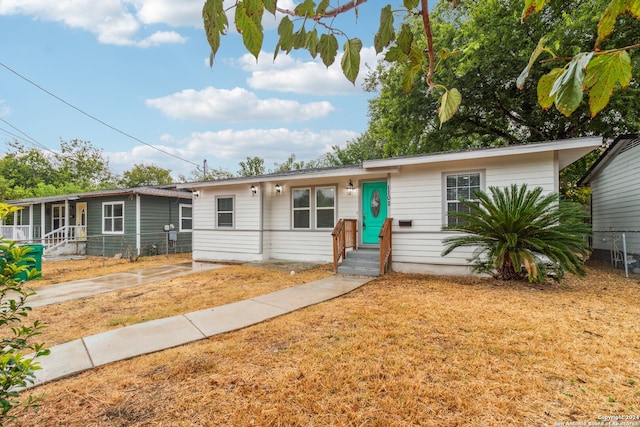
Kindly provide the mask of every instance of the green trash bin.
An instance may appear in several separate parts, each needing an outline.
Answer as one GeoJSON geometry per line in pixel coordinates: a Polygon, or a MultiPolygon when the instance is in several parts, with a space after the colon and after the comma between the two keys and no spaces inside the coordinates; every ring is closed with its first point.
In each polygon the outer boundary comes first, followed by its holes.
{"type": "MultiPolygon", "coordinates": [[[[22,245],[20,246],[31,248],[31,250],[24,256],[29,258],[33,258],[33,260],[26,261],[22,261],[17,265],[27,265],[31,269],[35,269],[39,272],[33,276],[29,279],[41,278],[42,264],[42,257],[44,249],[44,245],[38,244],[30,244],[28,245],[22,245]]],[[[17,275],[24,281],[28,280],[26,271],[24,271],[20,273],[17,275]]]]}

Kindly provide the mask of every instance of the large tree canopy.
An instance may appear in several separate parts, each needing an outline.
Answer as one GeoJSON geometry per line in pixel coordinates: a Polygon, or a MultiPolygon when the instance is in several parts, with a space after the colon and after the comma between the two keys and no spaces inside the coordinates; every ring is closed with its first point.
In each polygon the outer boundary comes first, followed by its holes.
{"type": "MultiPolygon", "coordinates": [[[[523,69],[527,65],[530,53],[543,36],[550,42],[562,40],[568,54],[581,51],[585,45],[592,44],[595,35],[590,32],[607,6],[607,0],[562,0],[567,9],[552,7],[543,15],[535,15],[523,23],[518,20],[522,2],[518,0],[468,0],[455,10],[441,2],[431,14],[434,44],[452,46],[454,54],[441,63],[433,77],[447,85],[457,84],[466,95],[458,111],[443,129],[431,111],[437,107],[437,100],[424,96],[427,84],[419,81],[407,95],[403,85],[407,64],[395,63],[389,66],[380,65],[367,79],[367,88],[378,93],[369,106],[370,126],[363,135],[343,149],[335,147],[334,154],[341,163],[355,163],[365,159],[467,148],[559,139],[591,135],[611,136],[640,130],[640,122],[635,113],[640,106],[640,98],[636,89],[616,94],[606,108],[591,121],[589,107],[584,101],[572,116],[567,117],[536,107],[537,89],[531,84],[518,90],[515,70],[523,69]]],[[[617,43],[625,39],[640,39],[640,27],[633,22],[622,22],[610,42],[617,43]]],[[[531,78],[540,78],[555,65],[550,62],[531,70],[531,78]]],[[[415,36],[424,38],[418,25],[414,25],[415,36]]],[[[633,67],[637,70],[640,64],[634,60],[633,67]]]]}
{"type": "Polygon", "coordinates": [[[124,172],[122,177],[119,182],[120,187],[129,188],[140,186],[155,185],[172,184],[173,180],[170,174],[171,171],[154,165],[141,163],[142,164],[135,164],[131,169],[124,172]]]}
{"type": "Polygon", "coordinates": [[[60,150],[56,152],[52,151],[47,152],[34,148],[27,149],[24,145],[16,141],[7,142],[8,152],[0,158],[0,199],[5,200],[65,194],[114,187],[114,181],[108,162],[101,149],[97,149],[89,142],[76,139],[68,142],[62,140],[60,150]]]}
{"type": "MultiPolygon", "coordinates": [[[[545,36],[535,39],[536,45],[518,80],[518,86],[522,88],[538,59],[544,54],[561,63],[539,80],[537,91],[541,106],[546,110],[554,106],[567,117],[580,106],[585,90],[589,91],[590,112],[593,117],[606,106],[615,88],[629,86],[632,75],[629,52],[640,45],[627,45],[628,38],[621,46],[612,42],[611,35],[620,31],[620,26],[627,18],[640,18],[640,0],[606,0],[606,9],[599,9],[596,26],[588,26],[593,36],[588,38],[590,45],[565,57],[557,53],[567,48],[561,43],[550,41],[545,36]]],[[[315,59],[318,55],[327,67],[335,63],[339,49],[339,38],[343,40],[341,67],[346,78],[354,83],[360,68],[360,54],[363,44],[362,40],[333,26],[335,17],[363,6],[368,0],[355,0],[333,3],[328,0],[305,0],[291,9],[280,8],[278,0],[235,0],[227,10],[224,6],[225,0],[206,0],[203,9],[205,31],[212,50],[211,63],[221,44],[221,37],[227,33],[229,26],[228,12],[234,8],[235,29],[241,34],[246,48],[257,58],[262,48],[264,33],[262,18],[265,12],[283,15],[278,28],[278,41],[274,49],[274,57],[281,52],[289,53],[295,49],[306,49],[315,59]]],[[[398,0],[381,8],[379,28],[372,40],[377,53],[384,52],[386,61],[405,65],[402,81],[404,90],[409,91],[420,75],[424,75],[428,93],[435,93],[438,98],[438,116],[441,124],[453,117],[461,103],[461,91],[434,78],[438,64],[457,52],[448,44],[438,45],[434,41],[428,0],[398,0]],[[406,18],[418,17],[426,45],[417,38],[406,18]],[[396,24],[396,15],[404,19],[401,25],[396,24]]],[[[555,0],[525,0],[519,4],[522,12],[512,17],[516,20],[546,19],[549,14],[572,11],[567,2],[555,0]],[[552,4],[541,14],[546,3],[552,4]]],[[[475,0],[445,0],[454,7],[464,3],[474,4],[475,0]]],[[[574,20],[561,23],[567,27],[575,26],[574,20]]],[[[519,38],[532,37],[525,31],[521,31],[519,38]]],[[[574,35],[570,30],[564,34],[570,40],[574,35]]],[[[474,34],[476,40],[481,40],[484,34],[474,34]]],[[[504,54],[507,58],[512,53],[505,49],[504,54]]],[[[486,17],[494,15],[491,9],[486,17]]]]}

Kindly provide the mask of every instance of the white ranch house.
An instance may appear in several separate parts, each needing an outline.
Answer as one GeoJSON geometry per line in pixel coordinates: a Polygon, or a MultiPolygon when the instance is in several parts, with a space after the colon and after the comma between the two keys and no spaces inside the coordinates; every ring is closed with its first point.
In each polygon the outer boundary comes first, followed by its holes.
{"type": "Polygon", "coordinates": [[[541,186],[546,193],[559,192],[559,171],[602,144],[602,138],[593,137],[484,149],[365,161],[362,165],[297,171],[178,185],[193,190],[193,261],[256,261],[275,259],[344,264],[365,248],[374,252],[373,260],[383,263],[376,266],[382,273],[391,267],[394,271],[445,274],[466,274],[471,272],[467,261],[470,251],[457,250],[445,258],[441,256],[443,238],[451,234],[441,230],[449,221],[448,213],[459,208],[459,197],[469,197],[475,187],[486,191],[491,186],[504,187],[513,184],[527,184],[531,188],[541,186]],[[346,228],[346,239],[335,242],[331,234],[341,235],[336,226],[346,228]],[[346,259],[341,258],[342,246],[347,246],[346,259]]]}

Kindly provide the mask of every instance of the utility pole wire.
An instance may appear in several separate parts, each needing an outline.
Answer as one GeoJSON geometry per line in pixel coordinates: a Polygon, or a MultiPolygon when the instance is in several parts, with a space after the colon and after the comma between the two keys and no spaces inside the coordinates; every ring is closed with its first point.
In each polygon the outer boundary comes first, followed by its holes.
{"type": "Polygon", "coordinates": [[[201,169],[199,165],[195,163],[156,147],[107,123],[81,109],[77,107],[56,95],[19,73],[0,61],[0,65],[12,73],[44,92],[73,109],[107,127],[125,136],[151,148],[162,153],[195,166],[197,169],[201,169]]]}

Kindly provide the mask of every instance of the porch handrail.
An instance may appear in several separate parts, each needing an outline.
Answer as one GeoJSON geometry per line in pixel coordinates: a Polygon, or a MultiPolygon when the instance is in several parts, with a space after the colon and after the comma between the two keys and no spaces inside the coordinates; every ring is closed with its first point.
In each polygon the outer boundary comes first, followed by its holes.
{"type": "Polygon", "coordinates": [[[338,221],[332,232],[333,246],[333,258],[334,272],[337,272],[338,265],[341,259],[346,258],[346,249],[349,248],[355,249],[357,240],[356,234],[357,230],[357,219],[345,219],[341,218],[338,221]]]}
{"type": "Polygon", "coordinates": [[[392,271],[392,222],[393,218],[386,218],[381,228],[379,235],[380,257],[380,275],[384,275],[387,271],[388,272],[392,271]]]}
{"type": "Polygon", "coordinates": [[[72,241],[85,239],[87,234],[86,231],[86,226],[75,226],[63,226],[49,232],[45,234],[42,238],[45,242],[52,243],[50,242],[57,243],[64,240],[72,241]]]}

